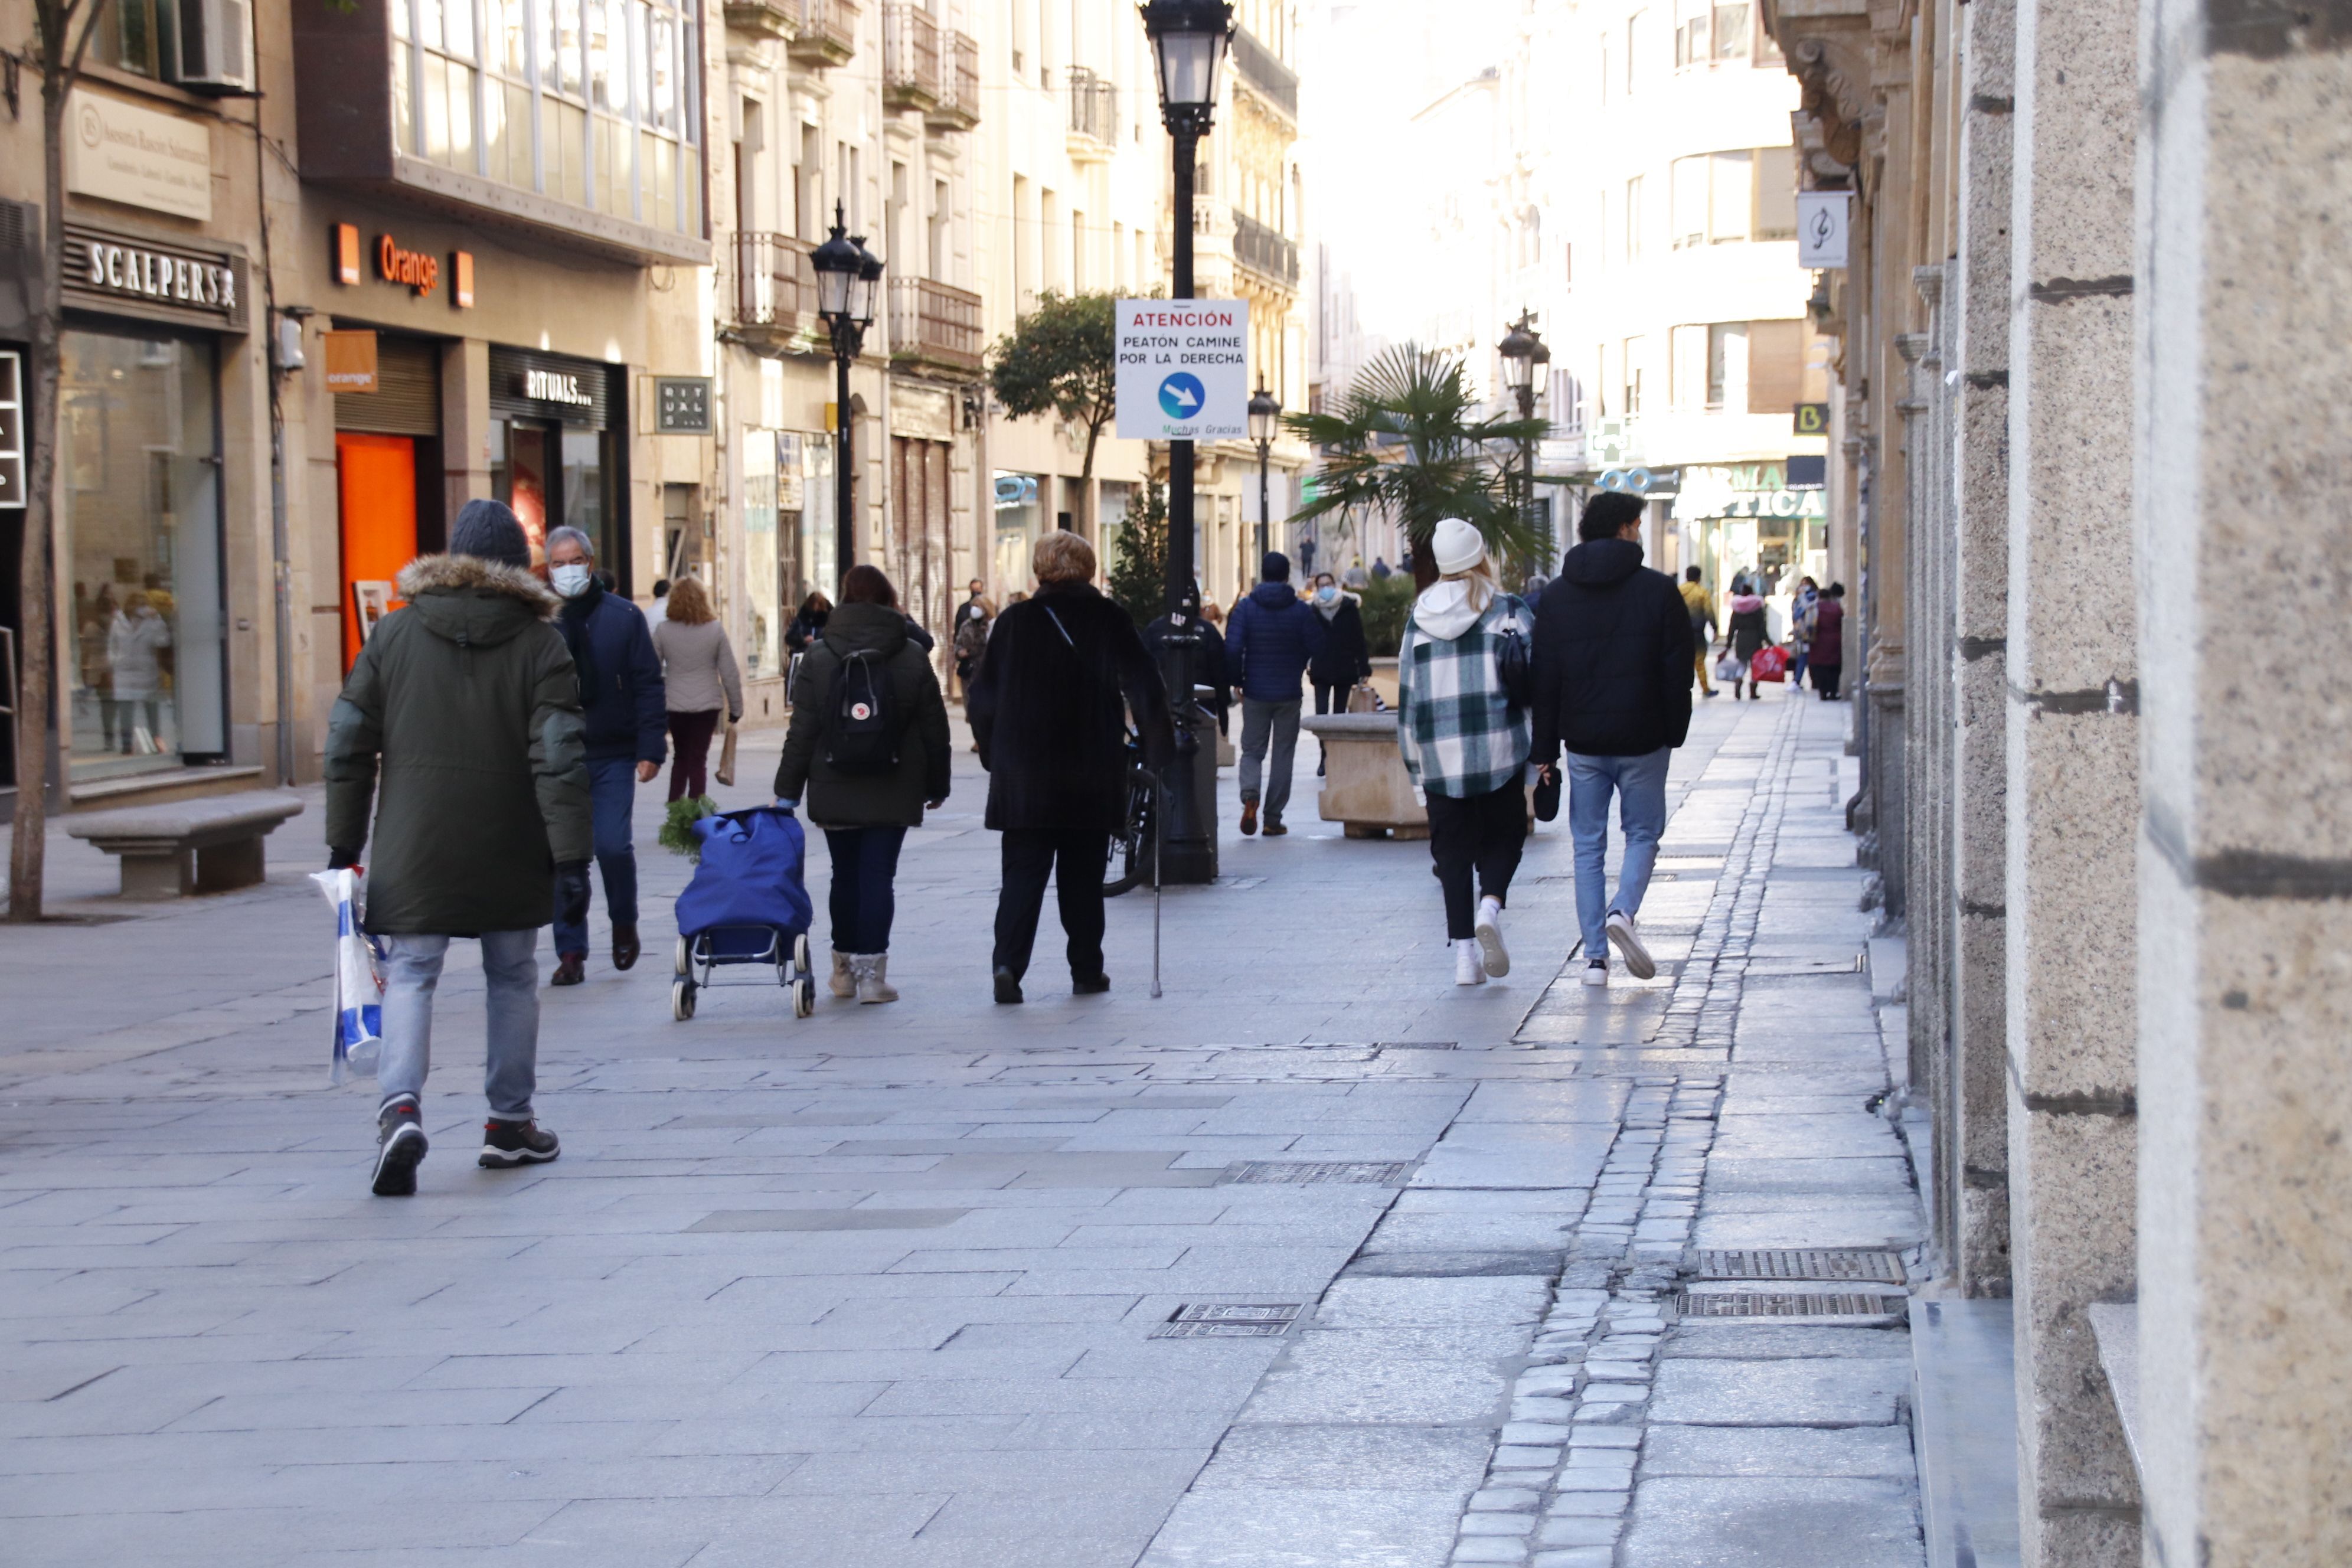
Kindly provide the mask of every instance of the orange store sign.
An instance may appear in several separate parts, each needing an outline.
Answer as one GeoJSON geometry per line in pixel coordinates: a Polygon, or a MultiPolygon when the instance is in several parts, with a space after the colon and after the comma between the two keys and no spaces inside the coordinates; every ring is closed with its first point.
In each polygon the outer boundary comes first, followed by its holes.
{"type": "Polygon", "coordinates": [[[440,279],[440,263],[434,256],[401,248],[394,237],[386,233],[379,238],[377,260],[380,276],[386,280],[408,286],[420,297],[431,293],[440,279]]]}

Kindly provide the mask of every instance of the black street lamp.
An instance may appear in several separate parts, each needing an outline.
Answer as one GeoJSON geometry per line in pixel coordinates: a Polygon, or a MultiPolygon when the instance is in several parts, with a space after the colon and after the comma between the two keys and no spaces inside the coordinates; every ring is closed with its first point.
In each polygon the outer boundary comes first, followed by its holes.
{"type": "MultiPolygon", "coordinates": [[[[1534,314],[1524,310],[1520,318],[1509,330],[1497,347],[1507,384],[1512,391],[1522,419],[1533,417],[1542,374],[1551,356],[1536,330],[1534,314]]],[[[1519,495],[1520,514],[1532,524],[1535,514],[1535,447],[1532,439],[1521,439],[1519,495]]],[[[1541,530],[1543,560],[1538,571],[1548,576],[1554,571],[1554,537],[1548,518],[1541,530]]]]}
{"type": "Polygon", "coordinates": [[[837,201],[835,221],[826,240],[815,249],[810,259],[817,279],[818,314],[829,329],[836,370],[835,465],[836,512],[836,586],[855,561],[854,463],[853,423],[850,405],[850,367],[860,353],[866,331],[875,319],[884,269],[883,262],[866,249],[863,237],[846,235],[843,204],[837,201]]]}
{"type": "MultiPolygon", "coordinates": [[[[1194,442],[1177,439],[1170,443],[1169,535],[1165,600],[1171,632],[1163,643],[1163,677],[1177,721],[1176,760],[1163,788],[1165,826],[1160,869],[1163,881],[1205,883],[1216,875],[1214,822],[1201,809],[1193,770],[1199,748],[1192,674],[1196,631],[1186,605],[1194,581],[1194,442]]],[[[1194,196],[1199,140],[1212,130],[1222,64],[1234,29],[1233,5],[1226,0],[1150,0],[1138,8],[1153,52],[1164,126],[1173,142],[1172,299],[1193,299],[1194,196]]]]}
{"type": "Polygon", "coordinates": [[[1256,445],[1259,463],[1260,492],[1260,513],[1256,537],[1257,553],[1261,563],[1270,548],[1269,463],[1270,446],[1275,437],[1281,405],[1261,383],[1247,405],[1249,437],[1256,445]]]}

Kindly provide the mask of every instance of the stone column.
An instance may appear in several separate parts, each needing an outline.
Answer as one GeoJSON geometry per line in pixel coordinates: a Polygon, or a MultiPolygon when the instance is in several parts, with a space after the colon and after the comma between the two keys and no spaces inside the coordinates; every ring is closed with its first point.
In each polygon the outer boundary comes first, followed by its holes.
{"type": "Polygon", "coordinates": [[[2007,680],[2007,1060],[2023,1562],[2040,1568],[2116,1567],[2138,1562],[2137,1489],[2115,1405],[2106,1392],[2086,1307],[2130,1299],[2134,1290],[2136,859],[2139,765],[2132,489],[2132,260],[2137,99],[2137,0],[2017,0],[2013,159],[2007,680]]]}
{"type": "Polygon", "coordinates": [[[442,361],[443,447],[446,523],[452,527],[467,500],[490,496],[488,344],[481,339],[464,339],[450,345],[442,361]]]}
{"type": "Polygon", "coordinates": [[[2352,1021],[2352,694],[2334,656],[2347,587],[2346,523],[2352,509],[2352,247],[2344,230],[2352,197],[2352,31],[2343,5],[2265,8],[2210,0],[2146,0],[2147,135],[2140,205],[2139,454],[2147,787],[2140,868],[2139,1053],[2146,1152],[2140,1166],[2139,1333],[2148,1563],[2178,1568],[2352,1563],[2352,1084],[2343,1057],[2352,1021]]]}
{"type": "Polygon", "coordinates": [[[1951,321],[1954,424],[1951,471],[1954,531],[1949,658],[1953,679],[1951,985],[1948,1094],[1940,1101],[1937,1212],[1947,1216],[1946,1254],[1966,1295],[2001,1296],[2010,1292],[2006,1043],[2006,641],[2008,609],[2010,261],[2015,0],[1976,0],[1960,10],[1959,200],[1956,256],[1943,295],[1951,321]]]}

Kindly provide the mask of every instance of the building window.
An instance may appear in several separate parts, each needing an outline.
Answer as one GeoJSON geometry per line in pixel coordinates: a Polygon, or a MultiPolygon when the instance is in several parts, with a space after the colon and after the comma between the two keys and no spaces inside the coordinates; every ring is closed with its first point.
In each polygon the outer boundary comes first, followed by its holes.
{"type": "Polygon", "coordinates": [[[1647,12],[1638,11],[1629,17],[1626,25],[1624,90],[1628,98],[1637,90],[1642,55],[1647,34],[1647,12]]]}
{"type": "Polygon", "coordinates": [[[1629,261],[1639,258],[1643,252],[1642,231],[1643,177],[1638,175],[1626,180],[1625,186],[1623,221],[1624,255],[1629,261]]]}
{"type": "Polygon", "coordinates": [[[1796,238],[1796,207],[1797,174],[1794,148],[1786,146],[1759,149],[1754,153],[1757,185],[1753,237],[1759,240],[1789,240],[1796,238]]]}
{"type": "Polygon", "coordinates": [[[210,342],[69,330],[63,334],[58,479],[65,510],[58,553],[71,580],[74,658],[68,740],[70,778],[79,782],[225,758],[227,752],[222,521],[215,350],[210,342]]]}
{"type": "Polygon", "coordinates": [[[1808,363],[1808,333],[1802,320],[1788,320],[1686,324],[1672,329],[1672,401],[1679,411],[1763,415],[1790,414],[1798,401],[1817,401],[1826,395],[1826,359],[1823,345],[1815,342],[1810,353],[1818,364],[1808,363]]]}
{"type": "Polygon", "coordinates": [[[1622,348],[1623,388],[1621,411],[1627,416],[1639,416],[1643,411],[1643,363],[1646,354],[1645,339],[1640,335],[1624,339],[1622,348]]]}
{"type": "Polygon", "coordinates": [[[1676,159],[1671,167],[1672,244],[1675,248],[1738,241],[1794,238],[1796,171],[1792,147],[1727,151],[1676,159]]]}

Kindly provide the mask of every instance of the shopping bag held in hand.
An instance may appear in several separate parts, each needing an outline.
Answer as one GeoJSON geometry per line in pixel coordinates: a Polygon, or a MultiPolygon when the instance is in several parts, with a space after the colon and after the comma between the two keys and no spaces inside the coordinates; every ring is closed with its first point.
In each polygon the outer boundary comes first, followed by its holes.
{"type": "Polygon", "coordinates": [[[726,724],[719,760],[713,774],[717,783],[723,786],[732,786],[735,781],[738,737],[738,725],[730,721],[726,724]]]}
{"type": "Polygon", "coordinates": [[[1717,680],[1728,683],[1738,683],[1745,678],[1745,669],[1740,660],[1733,654],[1726,652],[1716,664],[1714,673],[1717,680]]]}
{"type": "Polygon", "coordinates": [[[380,1057],[382,980],[379,952],[362,927],[363,881],[357,870],[343,868],[311,874],[336,914],[337,931],[333,986],[333,1030],[330,1082],[341,1085],[347,1070],[373,1076],[380,1057]]]}
{"type": "Polygon", "coordinates": [[[1785,681],[1789,658],[1787,649],[1777,646],[1768,646],[1759,650],[1751,661],[1751,676],[1756,681],[1779,683],[1785,681]]]}

